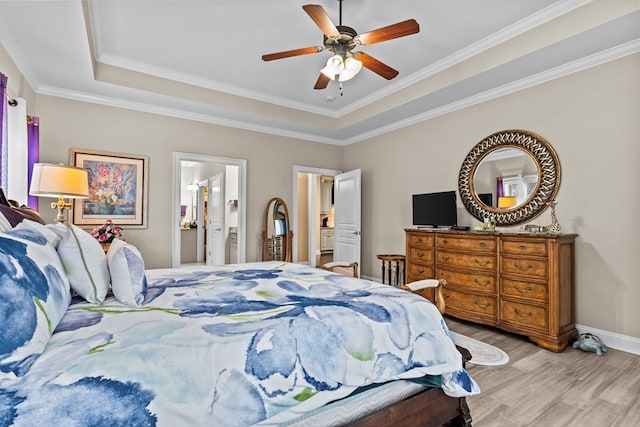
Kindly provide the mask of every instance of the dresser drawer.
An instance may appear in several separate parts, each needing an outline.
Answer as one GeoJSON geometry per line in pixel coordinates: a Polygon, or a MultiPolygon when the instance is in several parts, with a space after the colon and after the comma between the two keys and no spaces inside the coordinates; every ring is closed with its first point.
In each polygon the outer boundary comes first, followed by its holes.
{"type": "Polygon", "coordinates": [[[435,278],[434,274],[434,270],[433,266],[426,266],[418,264],[412,263],[408,265],[408,270],[407,272],[410,278],[411,277],[415,279],[411,281],[426,279],[431,279],[435,278]]]}
{"type": "Polygon", "coordinates": [[[489,255],[461,254],[442,251],[438,251],[437,258],[437,264],[442,265],[486,271],[496,271],[496,257],[489,255]]]}
{"type": "Polygon", "coordinates": [[[446,287],[443,289],[443,293],[445,300],[446,310],[450,309],[476,313],[486,317],[491,317],[495,318],[497,313],[496,305],[497,297],[483,296],[461,292],[446,287]]]}
{"type": "Polygon", "coordinates": [[[495,251],[497,246],[495,238],[473,238],[455,237],[455,235],[448,236],[438,235],[436,238],[436,246],[439,248],[466,250],[472,250],[495,251]]]}
{"type": "Polygon", "coordinates": [[[427,249],[415,247],[410,247],[408,257],[409,255],[409,262],[410,264],[414,263],[429,264],[433,263],[433,248],[427,249]]]}
{"type": "Polygon", "coordinates": [[[410,245],[414,245],[433,246],[434,238],[433,233],[409,233],[408,236],[410,245]]]}
{"type": "Polygon", "coordinates": [[[502,322],[509,323],[519,326],[544,331],[548,331],[548,312],[546,308],[532,305],[501,300],[500,318],[502,322]]]}
{"type": "Polygon", "coordinates": [[[496,277],[491,275],[481,275],[470,273],[465,273],[439,268],[437,270],[437,278],[446,280],[448,285],[452,285],[472,289],[482,290],[483,291],[492,293],[496,293],[497,289],[496,282],[496,277]]]}
{"type": "Polygon", "coordinates": [[[524,275],[546,279],[548,271],[548,264],[546,260],[522,259],[518,258],[502,257],[501,260],[501,270],[502,274],[509,274],[524,275]]]}
{"type": "Polygon", "coordinates": [[[501,279],[501,294],[507,296],[514,296],[538,300],[544,302],[546,302],[548,298],[547,293],[547,288],[546,284],[506,279],[501,279]]]}
{"type": "Polygon", "coordinates": [[[548,256],[548,246],[546,241],[531,241],[513,240],[501,239],[501,252],[507,254],[518,254],[536,256],[548,256]]]}

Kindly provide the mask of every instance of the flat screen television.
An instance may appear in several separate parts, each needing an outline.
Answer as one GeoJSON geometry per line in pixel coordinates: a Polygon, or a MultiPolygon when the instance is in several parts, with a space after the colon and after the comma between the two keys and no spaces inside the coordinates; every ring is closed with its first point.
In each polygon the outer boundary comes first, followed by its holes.
{"type": "Polygon", "coordinates": [[[457,225],[457,218],[456,195],[456,191],[446,191],[433,193],[417,194],[412,195],[413,225],[416,226],[442,227],[452,227],[457,225]]]}

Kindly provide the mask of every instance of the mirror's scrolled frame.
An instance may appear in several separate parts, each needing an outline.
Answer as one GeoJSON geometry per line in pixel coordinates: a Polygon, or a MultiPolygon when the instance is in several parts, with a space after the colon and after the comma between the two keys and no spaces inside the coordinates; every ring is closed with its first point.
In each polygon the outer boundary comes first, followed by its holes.
{"type": "Polygon", "coordinates": [[[550,144],[542,137],[534,133],[522,130],[503,130],[495,133],[485,138],[475,145],[463,161],[458,178],[458,188],[461,199],[465,207],[476,219],[483,221],[486,217],[491,216],[495,219],[496,225],[516,225],[530,220],[541,214],[555,197],[558,191],[560,184],[561,171],[558,156],[550,144]],[[536,189],[526,202],[513,209],[497,209],[486,205],[480,201],[473,187],[473,178],[477,168],[483,158],[493,151],[504,147],[513,147],[521,149],[531,156],[537,163],[539,174],[538,184],[536,189]]]}

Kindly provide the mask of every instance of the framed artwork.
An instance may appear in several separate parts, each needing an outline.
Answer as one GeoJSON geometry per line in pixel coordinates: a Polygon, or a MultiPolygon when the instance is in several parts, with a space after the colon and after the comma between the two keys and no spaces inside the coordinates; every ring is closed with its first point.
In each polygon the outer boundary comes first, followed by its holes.
{"type": "Polygon", "coordinates": [[[75,199],[73,205],[71,223],[84,228],[92,228],[105,223],[107,219],[124,228],[147,228],[148,192],[148,156],[134,155],[72,148],[70,154],[70,165],[87,169],[89,182],[89,197],[85,199],[75,199]]]}

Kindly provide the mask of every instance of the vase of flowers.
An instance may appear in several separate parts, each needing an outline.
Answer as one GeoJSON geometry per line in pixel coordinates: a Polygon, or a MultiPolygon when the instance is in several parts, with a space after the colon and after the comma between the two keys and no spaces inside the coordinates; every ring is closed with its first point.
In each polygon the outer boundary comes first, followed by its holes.
{"type": "Polygon", "coordinates": [[[95,227],[92,231],[91,234],[102,246],[106,254],[111,243],[115,239],[120,239],[124,240],[122,234],[123,229],[114,223],[109,219],[103,225],[95,227]]]}

